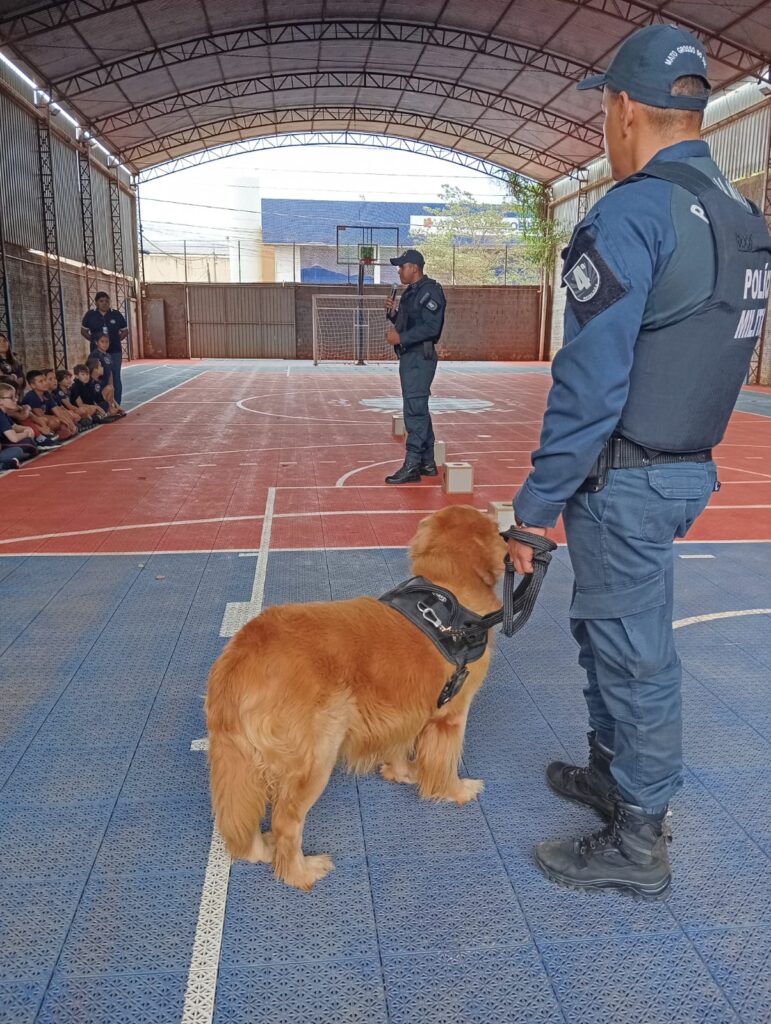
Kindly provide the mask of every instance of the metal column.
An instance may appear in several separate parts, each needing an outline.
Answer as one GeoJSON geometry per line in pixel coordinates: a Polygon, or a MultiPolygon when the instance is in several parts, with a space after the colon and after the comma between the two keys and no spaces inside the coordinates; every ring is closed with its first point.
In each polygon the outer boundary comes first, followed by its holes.
{"type": "MultiPolygon", "coordinates": [[[[123,315],[128,325],[129,320],[128,299],[128,292],[124,266],[120,201],[120,189],[117,179],[110,178],[109,182],[114,264],[116,279],[116,289],[117,307],[123,315]]],[[[121,343],[123,358],[130,358],[130,344],[128,336],[121,343]]]]}
{"type": "Polygon", "coordinates": [[[0,201],[0,334],[5,336],[12,344],[12,324],[10,290],[6,264],[4,230],[2,212],[2,205],[0,201]]]}
{"type": "Polygon", "coordinates": [[[84,260],[86,271],[87,305],[90,309],[94,301],[94,296],[97,289],[95,239],[93,209],[91,168],[88,143],[79,148],[78,155],[81,210],[84,244],[84,260]]]}
{"type": "Polygon", "coordinates": [[[59,252],[50,128],[47,110],[44,115],[37,119],[38,152],[46,254],[46,266],[53,361],[55,369],[67,369],[67,354],[65,320],[59,252]]]}

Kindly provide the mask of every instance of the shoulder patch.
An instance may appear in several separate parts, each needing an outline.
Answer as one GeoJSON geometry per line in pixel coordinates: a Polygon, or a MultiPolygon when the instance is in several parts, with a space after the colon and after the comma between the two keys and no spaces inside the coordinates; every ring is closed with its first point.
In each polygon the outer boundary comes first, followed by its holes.
{"type": "Polygon", "coordinates": [[[566,268],[563,272],[562,281],[569,294],[568,303],[581,327],[614,304],[627,293],[628,287],[622,282],[595,246],[596,236],[594,228],[587,228],[577,232],[566,255],[566,268]]]}

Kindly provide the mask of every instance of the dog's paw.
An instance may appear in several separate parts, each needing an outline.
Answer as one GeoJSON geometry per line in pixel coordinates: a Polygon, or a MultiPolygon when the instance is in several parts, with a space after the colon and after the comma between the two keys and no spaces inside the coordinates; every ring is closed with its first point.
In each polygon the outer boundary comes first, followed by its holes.
{"type": "Polygon", "coordinates": [[[282,880],[288,885],[304,891],[310,891],[316,883],[322,879],[334,869],[334,863],[328,855],[303,856],[301,863],[301,867],[284,875],[282,880]]]}
{"type": "Polygon", "coordinates": [[[259,832],[255,836],[249,853],[245,859],[251,863],[271,863],[275,846],[275,840],[270,832],[265,833],[259,832]]]}
{"type": "Polygon", "coordinates": [[[484,781],[477,779],[461,779],[458,786],[452,794],[451,799],[458,804],[465,804],[477,798],[484,788],[484,781]]]}
{"type": "Polygon", "coordinates": [[[380,768],[380,774],[386,780],[391,782],[407,784],[416,784],[417,778],[414,769],[408,768],[404,766],[396,766],[390,763],[385,763],[380,768]]]}

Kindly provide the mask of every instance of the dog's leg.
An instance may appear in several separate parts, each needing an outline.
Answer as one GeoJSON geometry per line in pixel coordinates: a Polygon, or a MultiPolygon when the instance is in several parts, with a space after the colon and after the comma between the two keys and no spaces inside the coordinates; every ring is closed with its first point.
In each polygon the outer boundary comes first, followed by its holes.
{"type": "Polygon", "coordinates": [[[397,783],[412,784],[417,783],[418,779],[414,760],[410,758],[411,751],[406,748],[389,751],[388,760],[380,766],[380,774],[385,780],[397,783]]]}
{"type": "Polygon", "coordinates": [[[272,863],[275,845],[274,839],[271,833],[263,833],[259,828],[253,839],[251,847],[248,853],[244,859],[252,863],[272,863]]]}
{"type": "Polygon", "coordinates": [[[485,786],[481,780],[462,779],[457,776],[469,707],[467,703],[457,707],[452,713],[438,714],[428,721],[418,738],[416,752],[416,764],[420,796],[425,799],[446,800],[462,804],[475,799],[485,786]]]}
{"type": "Polygon", "coordinates": [[[281,781],[273,804],[272,819],[272,838],[274,842],[273,865],[275,875],[289,885],[302,890],[310,890],[314,884],[334,869],[334,863],[328,855],[304,856],[302,850],[303,829],[307,814],[325,789],[336,760],[336,754],[325,763],[319,758],[311,765],[307,773],[300,779],[291,776],[281,781]]]}

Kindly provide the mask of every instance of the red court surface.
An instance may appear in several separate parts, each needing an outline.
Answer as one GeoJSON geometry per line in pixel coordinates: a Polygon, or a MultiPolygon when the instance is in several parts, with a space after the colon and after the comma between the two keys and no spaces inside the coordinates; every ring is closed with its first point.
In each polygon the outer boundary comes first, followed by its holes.
{"type": "MultiPolygon", "coordinates": [[[[191,378],[140,405],[122,421],[91,432],[0,481],[3,508],[0,554],[103,554],[258,549],[269,490],[274,487],[271,549],[401,547],[408,543],[422,515],[449,502],[469,502],[468,496],[446,496],[437,478],[401,488],[384,485],[383,477],[401,463],[404,442],[391,436],[391,415],[400,405],[396,366],[325,366],[196,362],[184,365],[191,378]]],[[[473,462],[475,479],[474,504],[485,509],[489,501],[509,501],[528,472],[530,451],[536,446],[550,380],[543,366],[439,364],[433,398],[435,436],[447,443],[447,459],[473,462]]],[[[737,410],[717,455],[722,486],[690,535],[689,540],[771,540],[771,417],[737,410]]],[[[145,385],[162,369],[145,364],[126,373],[129,384],[141,374],[145,385]]],[[[747,394],[762,403],[769,391],[749,388],[747,394]]]]}

